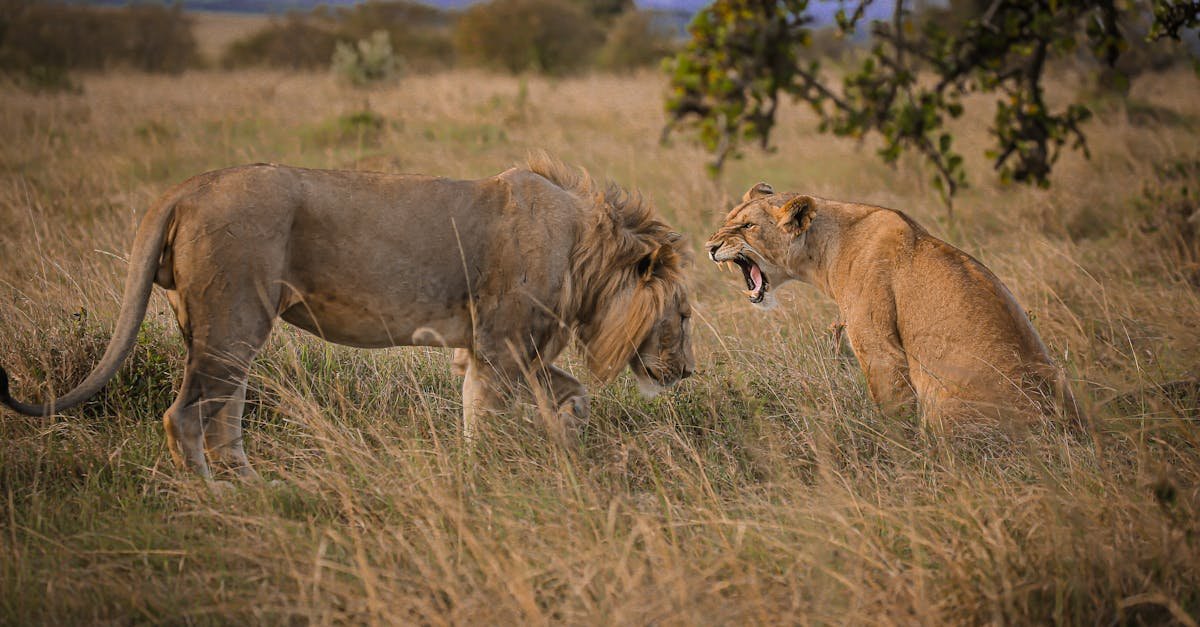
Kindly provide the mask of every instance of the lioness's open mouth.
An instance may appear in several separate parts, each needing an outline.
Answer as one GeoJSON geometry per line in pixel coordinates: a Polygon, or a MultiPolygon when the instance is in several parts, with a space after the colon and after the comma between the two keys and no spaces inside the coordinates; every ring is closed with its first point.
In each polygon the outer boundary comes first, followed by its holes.
{"type": "Polygon", "coordinates": [[[769,288],[769,283],[768,279],[757,264],[751,259],[739,253],[732,261],[738,265],[742,271],[748,290],[747,295],[751,303],[759,304],[763,301],[769,288]]]}

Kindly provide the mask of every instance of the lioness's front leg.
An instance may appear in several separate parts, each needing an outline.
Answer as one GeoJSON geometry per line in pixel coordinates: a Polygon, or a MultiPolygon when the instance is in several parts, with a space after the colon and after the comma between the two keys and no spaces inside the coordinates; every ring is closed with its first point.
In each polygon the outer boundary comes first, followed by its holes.
{"type": "Polygon", "coordinates": [[[847,327],[848,339],[867,380],[868,389],[873,400],[887,414],[901,413],[917,408],[917,398],[910,380],[907,357],[897,336],[893,333],[874,329],[864,324],[850,323],[847,327]]]}

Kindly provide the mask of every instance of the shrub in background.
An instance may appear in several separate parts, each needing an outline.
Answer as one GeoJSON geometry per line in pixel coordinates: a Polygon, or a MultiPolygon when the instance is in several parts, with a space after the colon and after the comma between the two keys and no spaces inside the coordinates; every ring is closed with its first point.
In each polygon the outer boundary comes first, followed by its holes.
{"type": "Polygon", "coordinates": [[[661,16],[651,11],[627,11],[617,17],[608,31],[605,43],[599,54],[598,63],[602,68],[620,71],[626,71],[659,64],[661,60],[675,53],[676,49],[671,25],[662,21],[661,16]]]}
{"type": "Polygon", "coordinates": [[[224,54],[221,63],[224,68],[231,68],[259,65],[292,69],[313,69],[326,67],[330,61],[338,39],[332,29],[315,19],[300,13],[290,13],[281,20],[273,19],[269,25],[253,34],[231,44],[224,54]]]}
{"type": "Polygon", "coordinates": [[[431,6],[407,1],[369,2],[348,8],[339,9],[335,17],[339,37],[352,41],[368,38],[374,31],[382,29],[387,31],[393,49],[398,56],[403,58],[405,69],[427,71],[446,68],[453,64],[454,52],[450,34],[452,19],[448,13],[431,6]]]}
{"type": "Polygon", "coordinates": [[[151,72],[178,73],[194,65],[198,60],[196,43],[191,29],[192,21],[179,4],[168,6],[152,4],[136,5],[124,8],[99,8],[23,0],[6,0],[0,3],[0,69],[30,76],[63,76],[66,70],[101,70],[125,67],[151,72]]]}
{"type": "Polygon", "coordinates": [[[177,73],[195,65],[198,60],[197,46],[192,30],[192,20],[183,10],[182,3],[176,3],[169,7],[153,4],[132,5],[117,14],[114,18],[116,29],[124,38],[124,46],[118,47],[117,62],[126,63],[142,71],[177,73]]]}
{"type": "Polygon", "coordinates": [[[634,0],[573,0],[573,3],[580,7],[584,12],[598,19],[608,21],[616,18],[624,13],[636,10],[634,0]]]}
{"type": "Polygon", "coordinates": [[[360,40],[354,46],[344,42],[338,42],[331,63],[333,72],[342,79],[357,87],[390,80],[399,74],[399,61],[393,50],[389,33],[384,30],[376,30],[369,38],[360,40]]]}
{"type": "Polygon", "coordinates": [[[576,4],[565,0],[493,0],[469,8],[459,19],[454,32],[454,44],[460,58],[484,66],[502,69],[515,73],[530,70],[554,74],[566,74],[590,65],[603,38],[600,26],[576,4]]]}
{"type": "Polygon", "coordinates": [[[498,0],[474,5],[459,14],[407,0],[395,0],[335,8],[321,6],[308,13],[294,12],[231,46],[224,56],[223,66],[263,65],[295,69],[316,69],[338,62],[335,71],[357,85],[373,81],[353,68],[364,69],[359,41],[372,38],[377,30],[387,32],[393,55],[402,60],[405,71],[428,72],[447,68],[462,63],[513,72],[531,71],[562,75],[596,66],[623,71],[653,64],[673,52],[679,14],[637,11],[632,0],[498,0]]]}
{"type": "Polygon", "coordinates": [[[402,0],[389,2],[372,2],[336,9],[321,6],[308,13],[291,12],[283,20],[275,20],[257,32],[232,44],[223,56],[222,65],[228,68],[257,65],[294,69],[315,69],[329,66],[340,41],[352,46],[358,41],[371,38],[376,31],[385,30],[394,53],[404,58],[407,67],[422,70],[440,69],[449,66],[453,59],[453,47],[450,40],[450,16],[435,8],[402,0]]]}
{"type": "Polygon", "coordinates": [[[57,92],[82,93],[82,86],[74,80],[65,68],[53,66],[31,65],[14,71],[10,70],[6,72],[0,67],[0,76],[10,72],[12,81],[19,87],[30,92],[57,92]]]}

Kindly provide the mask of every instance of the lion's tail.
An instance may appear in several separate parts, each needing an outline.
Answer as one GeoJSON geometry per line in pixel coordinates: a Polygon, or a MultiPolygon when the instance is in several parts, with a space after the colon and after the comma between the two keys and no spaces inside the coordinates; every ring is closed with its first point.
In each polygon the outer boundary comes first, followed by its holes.
{"type": "Polygon", "coordinates": [[[126,279],[121,308],[114,333],[99,363],[81,383],[61,397],[43,404],[25,403],[13,399],[10,393],[7,373],[0,366],[0,403],[19,413],[32,416],[44,416],[70,408],[91,398],[113,377],[133,347],[142,321],[146,313],[150,294],[158,268],[169,225],[174,216],[177,195],[173,195],[157,204],[140,224],[131,251],[129,272],[126,279]]]}

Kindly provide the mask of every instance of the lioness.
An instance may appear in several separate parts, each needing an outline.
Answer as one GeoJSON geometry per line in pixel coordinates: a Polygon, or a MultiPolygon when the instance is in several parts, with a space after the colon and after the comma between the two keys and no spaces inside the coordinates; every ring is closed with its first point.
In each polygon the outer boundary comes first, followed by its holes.
{"type": "Polygon", "coordinates": [[[168,447],[177,465],[210,478],[210,464],[243,475],[254,476],[243,449],[241,424],[249,363],[266,341],[277,317],[335,343],[359,347],[430,345],[463,348],[463,428],[469,437],[477,412],[500,410],[513,386],[535,381],[570,427],[587,418],[586,391],[578,380],[551,364],[575,335],[583,343],[589,368],[600,380],[611,380],[626,362],[646,385],[670,386],[693,371],[688,319],[691,309],[681,274],[686,255],[679,235],[656,217],[648,204],[613,185],[600,186],[584,173],[536,155],[525,166],[477,181],[353,171],[311,170],[267,164],[247,165],[198,175],[171,189],[143,218],[134,241],[122,304],[114,335],[98,365],[78,387],[46,404],[26,404],[11,399],[5,374],[0,369],[0,402],[21,413],[40,416],[63,410],[90,398],[113,376],[134,343],[154,283],[164,287],[189,350],[181,390],[164,417],[168,447]]]}
{"type": "Polygon", "coordinates": [[[873,399],[888,412],[915,404],[927,418],[936,419],[968,409],[1029,415],[1048,411],[1047,401],[1057,402],[1076,423],[1081,416],[1069,388],[1021,307],[997,277],[972,256],[933,236],[903,212],[872,206],[828,200],[796,193],[775,193],[771,186],[761,182],[750,189],[705,245],[713,262],[732,262],[741,269],[751,303],[766,308],[774,304],[773,288],[794,279],[812,284],[837,303],[849,341],[864,373],[873,399]]]}

